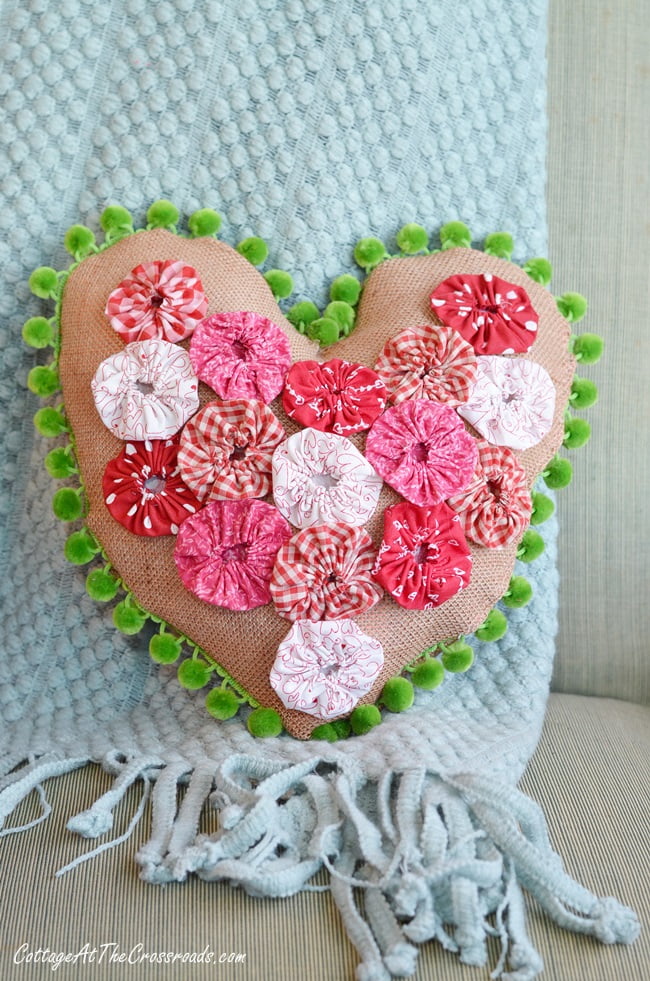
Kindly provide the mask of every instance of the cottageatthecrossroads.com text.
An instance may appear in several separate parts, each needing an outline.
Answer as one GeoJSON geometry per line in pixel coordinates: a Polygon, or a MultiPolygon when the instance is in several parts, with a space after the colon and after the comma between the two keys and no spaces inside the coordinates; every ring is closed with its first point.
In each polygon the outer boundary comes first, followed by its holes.
{"type": "Polygon", "coordinates": [[[75,951],[53,951],[46,947],[33,948],[27,943],[21,944],[14,953],[13,962],[17,965],[29,965],[46,964],[55,972],[62,964],[89,965],[111,964],[132,965],[140,965],[148,963],[152,965],[177,964],[204,964],[222,966],[242,965],[246,963],[246,954],[239,952],[216,952],[208,945],[201,951],[188,951],[180,952],[147,950],[143,944],[139,943],[126,950],[117,942],[109,942],[92,946],[87,943],[75,951]]]}

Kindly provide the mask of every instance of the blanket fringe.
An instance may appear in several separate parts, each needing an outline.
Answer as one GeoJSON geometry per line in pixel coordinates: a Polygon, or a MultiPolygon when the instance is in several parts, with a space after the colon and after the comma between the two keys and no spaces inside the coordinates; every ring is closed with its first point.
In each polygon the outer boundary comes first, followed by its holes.
{"type": "MultiPolygon", "coordinates": [[[[141,819],[152,787],[152,835],[136,855],[144,881],[155,883],[182,881],[191,873],[207,880],[226,880],[256,896],[283,897],[305,889],[329,889],[360,959],[357,981],[382,981],[414,975],[419,943],[435,939],[469,965],[486,965],[488,936],[499,937],[502,953],[491,977],[509,981],[531,981],[542,971],[543,963],[526,932],[523,886],[558,924],[570,930],[590,934],[604,943],[632,943],[640,929],[635,913],[611,897],[597,898],[566,874],[559,856],[552,849],[541,808],[511,785],[471,774],[433,772],[423,768],[386,773],[377,785],[365,779],[358,765],[342,758],[315,758],[294,765],[236,754],[222,764],[206,761],[195,767],[181,760],[165,764],[157,758],[125,758],[115,754],[102,762],[115,778],[113,786],[87,810],[69,820],[67,828],[87,838],[104,836],[112,826],[114,808],[135,781],[144,780],[143,796],[125,834],[81,855],[56,874],[61,875],[129,837],[141,819]],[[204,806],[218,811],[219,832],[207,835],[198,832],[204,806]],[[330,887],[315,885],[311,880],[324,866],[330,871],[330,887]],[[180,786],[186,791],[178,805],[180,786]]],[[[0,835],[25,830],[46,819],[50,811],[41,782],[84,765],[88,759],[63,759],[50,755],[35,758],[0,779],[0,825],[33,789],[41,797],[42,815],[22,827],[6,827],[0,835]]]]}

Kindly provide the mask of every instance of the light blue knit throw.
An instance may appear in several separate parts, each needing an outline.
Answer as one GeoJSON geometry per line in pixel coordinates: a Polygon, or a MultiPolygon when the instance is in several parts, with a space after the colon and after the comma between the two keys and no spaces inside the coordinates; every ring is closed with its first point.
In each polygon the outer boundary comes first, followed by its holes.
{"type": "Polygon", "coordinates": [[[633,914],[611,900],[598,900],[569,879],[551,850],[539,809],[514,788],[539,736],[551,672],[557,605],[556,523],[545,523],[546,552],[528,572],[536,592],[529,607],[509,613],[509,630],[501,642],[476,646],[477,661],[468,675],[452,677],[435,693],[419,693],[412,711],[387,720],[370,734],[324,748],[289,738],[254,741],[240,720],[215,724],[168,670],[151,665],[144,642],[115,633],[110,614],[86,596],[83,574],[63,562],[64,529],[50,515],[50,481],[41,465],[46,448],[31,426],[36,402],[23,385],[33,359],[20,342],[20,327],[27,317],[43,312],[26,287],[30,270],[45,263],[63,269],[62,234],[75,220],[94,225],[103,206],[116,200],[130,208],[140,224],[149,201],[169,197],[186,213],[212,206],[224,215],[223,237],[232,244],[250,234],[262,235],[271,245],[270,263],[293,272],[297,298],[323,299],[328,281],[351,266],[351,245],[364,234],[389,240],[406,221],[419,221],[432,231],[449,219],[464,219],[479,238],[502,227],[515,235],[517,261],[544,253],[545,3],[510,0],[423,3],[413,0],[189,0],[86,2],[79,0],[4,0],[0,21],[2,134],[7,153],[0,155],[2,310],[0,393],[3,421],[1,590],[4,628],[0,692],[0,823],[42,781],[95,760],[115,775],[114,788],[68,826],[85,837],[108,836],[96,851],[109,847],[113,808],[133,782],[143,780],[143,797],[130,833],[153,786],[153,828],[137,859],[148,882],[179,880],[193,872],[209,879],[226,878],[257,894],[282,897],[302,888],[323,864],[330,868],[332,893],[362,960],[357,978],[372,981],[413,972],[417,943],[434,937],[470,964],[485,963],[486,917],[492,912],[504,949],[496,974],[523,981],[537,974],[542,963],[526,937],[520,885],[530,890],[558,922],[607,942],[632,940],[638,928],[633,914]],[[223,832],[215,837],[196,836],[198,814],[206,804],[220,809],[223,832]],[[177,814],[176,785],[190,781],[177,814]],[[365,916],[359,911],[356,889],[365,891],[365,916]]]}

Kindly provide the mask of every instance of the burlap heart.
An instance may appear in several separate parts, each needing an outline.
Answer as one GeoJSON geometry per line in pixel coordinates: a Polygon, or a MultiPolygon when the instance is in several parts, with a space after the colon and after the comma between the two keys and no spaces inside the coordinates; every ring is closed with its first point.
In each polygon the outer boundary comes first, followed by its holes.
{"type": "MultiPolygon", "coordinates": [[[[102,493],[102,477],[107,463],[120,451],[120,443],[99,420],[89,384],[100,362],[123,348],[123,342],[110,326],[104,312],[108,294],[138,263],[158,259],[181,259],[197,269],[209,300],[209,313],[250,309],[272,320],[286,332],[294,361],[318,357],[315,344],[296,331],[282,314],[263,277],[237,252],[215,239],[184,239],[159,228],[127,237],[100,254],[89,257],[70,273],[62,296],[59,368],[66,410],[88,506],[86,522],[124,583],[143,608],[192,640],[260,704],[278,710],[289,733],[306,739],[319,721],[310,716],[284,708],[269,684],[269,674],[278,646],[290,625],[268,605],[241,613],[205,604],[181,584],[173,559],[174,538],[145,539],[131,534],[109,516],[102,493]]],[[[527,474],[530,487],[560,446],[564,433],[563,415],[576,363],[569,351],[569,327],[558,311],[553,297],[515,265],[464,247],[437,254],[389,260],[373,271],[365,284],[353,335],[327,350],[326,358],[338,357],[372,366],[387,339],[405,327],[437,322],[428,299],[434,287],[453,274],[489,272],[525,287],[540,318],[536,342],[525,356],[546,368],[556,388],[555,418],[549,434],[532,449],[516,453],[527,474]]],[[[357,620],[361,629],[382,642],[385,665],[365,701],[374,703],[387,680],[435,641],[471,633],[505,592],[513,571],[517,547],[515,543],[498,550],[473,545],[472,584],[437,609],[416,613],[402,608],[387,597],[357,620]]],[[[401,498],[385,484],[378,507],[367,527],[377,546],[381,540],[384,509],[401,498]]],[[[289,435],[297,430],[277,399],[272,408],[289,435]]],[[[201,384],[201,404],[214,399],[214,392],[201,384]]],[[[363,453],[366,434],[352,438],[363,453]]]]}

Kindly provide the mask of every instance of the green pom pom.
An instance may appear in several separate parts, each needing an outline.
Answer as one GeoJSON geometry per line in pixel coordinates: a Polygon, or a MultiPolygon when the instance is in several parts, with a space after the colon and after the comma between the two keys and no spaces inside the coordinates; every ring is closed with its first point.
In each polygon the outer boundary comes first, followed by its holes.
{"type": "Polygon", "coordinates": [[[140,632],[144,626],[148,618],[137,606],[131,605],[126,599],[117,604],[113,612],[113,621],[117,629],[126,635],[134,635],[140,632]]]}
{"type": "Polygon", "coordinates": [[[471,233],[468,227],[463,223],[459,221],[452,221],[442,226],[440,233],[441,244],[443,250],[459,247],[463,247],[467,248],[471,247],[471,233]]]}
{"type": "Polygon", "coordinates": [[[100,224],[106,235],[107,241],[111,241],[117,238],[133,233],[134,230],[132,217],[128,210],[119,205],[109,205],[102,213],[100,217],[100,224]]]}
{"type": "Polygon", "coordinates": [[[332,723],[325,723],[316,727],[312,732],[310,738],[316,740],[321,740],[331,742],[336,742],[339,738],[332,723]]]}
{"type": "Polygon", "coordinates": [[[587,378],[575,377],[571,387],[570,403],[572,407],[581,410],[589,408],[597,402],[598,398],[598,390],[594,382],[587,378]]]}
{"type": "Polygon", "coordinates": [[[351,730],[351,726],[348,719],[339,719],[331,723],[338,738],[341,739],[347,738],[350,734],[351,730]]]}
{"type": "Polygon", "coordinates": [[[355,310],[351,305],[343,301],[332,301],[327,306],[324,312],[324,318],[332,320],[336,323],[339,329],[339,333],[344,336],[349,335],[355,323],[355,310]]]}
{"type": "Polygon", "coordinates": [[[52,508],[55,515],[58,519],[67,522],[75,521],[81,517],[83,510],[82,500],[79,492],[72,488],[66,488],[59,489],[55,494],[52,501],[52,508]]]}
{"type": "Polygon", "coordinates": [[[22,329],[22,337],[25,343],[29,346],[37,349],[41,349],[52,345],[54,341],[52,326],[50,322],[44,317],[32,317],[24,325],[22,329]]]}
{"type": "Polygon", "coordinates": [[[488,235],[485,240],[484,247],[484,253],[507,260],[511,260],[514,245],[512,236],[506,232],[497,232],[488,235]]]}
{"type": "Polygon", "coordinates": [[[585,297],[577,293],[568,292],[556,298],[557,307],[561,315],[570,323],[577,322],[583,318],[587,310],[587,301],[585,297]]]}
{"type": "Polygon", "coordinates": [[[384,259],[389,257],[384,245],[379,239],[372,237],[367,237],[359,241],[355,247],[354,252],[354,258],[357,264],[367,272],[371,270],[381,263],[384,259]]]}
{"type": "Polygon", "coordinates": [[[269,286],[276,300],[286,299],[293,291],[293,280],[289,273],[285,271],[277,269],[272,269],[264,274],[264,278],[269,286]]]}
{"type": "Polygon", "coordinates": [[[545,546],[544,540],[540,534],[532,529],[528,529],[524,534],[516,554],[518,559],[526,563],[532,562],[540,556],[544,552],[545,546]]]}
{"type": "Polygon", "coordinates": [[[442,651],[441,658],[444,668],[448,671],[454,673],[459,673],[467,671],[473,662],[474,658],[473,650],[469,645],[459,640],[449,645],[445,645],[442,651]]]}
{"type": "Polygon", "coordinates": [[[591,436],[591,426],[587,421],[580,418],[572,418],[565,421],[565,435],[563,441],[563,445],[569,449],[578,449],[585,445],[591,436]]]}
{"type": "Polygon", "coordinates": [[[98,602],[108,602],[114,598],[118,591],[119,587],[119,581],[106,569],[94,569],[88,575],[86,579],[86,590],[89,596],[94,600],[98,602]]]}
{"type": "Polygon", "coordinates": [[[48,453],[44,460],[46,469],[52,478],[57,479],[65,479],[78,472],[77,468],[67,448],[63,447],[57,447],[48,453]]]}
{"type": "Polygon", "coordinates": [[[72,533],[68,538],[64,548],[64,553],[67,560],[71,563],[77,565],[84,565],[91,561],[99,551],[97,544],[92,536],[87,531],[83,530],[72,533]]]}
{"type": "Polygon", "coordinates": [[[288,311],[286,316],[290,323],[302,334],[306,333],[312,322],[320,317],[320,313],[317,307],[310,301],[302,301],[293,305],[288,311]]]}
{"type": "Polygon", "coordinates": [[[426,690],[433,690],[441,684],[444,678],[444,669],[440,659],[427,659],[418,664],[412,673],[411,677],[414,685],[426,690]]]}
{"type": "Polygon", "coordinates": [[[331,284],[329,293],[331,301],[340,301],[348,303],[353,306],[358,302],[361,290],[361,285],[359,281],[355,276],[348,274],[343,274],[335,279],[331,284]]]}
{"type": "Polygon", "coordinates": [[[206,686],[210,680],[211,672],[209,667],[205,662],[200,659],[189,658],[180,664],[177,673],[178,679],[181,686],[189,690],[197,690],[206,686]]]}
{"type": "Polygon", "coordinates": [[[507,619],[501,610],[493,608],[489,613],[482,625],[475,630],[475,635],[481,642],[493,642],[502,638],[507,631],[508,626],[507,619]]]}
{"type": "Polygon", "coordinates": [[[216,719],[221,721],[225,721],[235,716],[239,710],[240,702],[234,692],[225,688],[213,688],[207,695],[205,701],[206,708],[210,715],[216,719]]]}
{"type": "Polygon", "coordinates": [[[555,503],[546,495],[540,492],[534,492],[532,496],[532,512],[530,520],[531,525],[538,525],[549,519],[555,511],[555,503]]]}
{"type": "Polygon", "coordinates": [[[550,461],[542,475],[547,486],[552,489],[560,489],[568,486],[571,481],[573,473],[573,469],[571,464],[567,459],[556,456],[550,461]]]}
{"type": "Polygon", "coordinates": [[[260,708],[252,710],[247,721],[247,726],[250,733],[254,736],[260,738],[274,737],[279,735],[282,731],[283,727],[281,719],[278,712],[271,708],[260,708]]]}
{"type": "Polygon", "coordinates": [[[532,597],[533,592],[532,587],[528,580],[521,576],[513,576],[510,581],[508,590],[502,598],[503,604],[510,608],[520,608],[528,604],[532,597]]]}
{"type": "Polygon", "coordinates": [[[388,680],[384,686],[381,696],[381,700],[383,704],[389,711],[397,713],[406,710],[412,706],[414,699],[414,691],[413,686],[409,680],[399,675],[388,680]]]}
{"type": "Polygon", "coordinates": [[[54,366],[43,366],[37,365],[30,370],[27,379],[27,386],[33,393],[42,398],[47,398],[59,390],[60,386],[60,382],[57,370],[54,366]]]}
{"type": "Polygon", "coordinates": [[[254,266],[260,266],[265,262],[268,256],[268,246],[261,238],[252,236],[245,239],[236,246],[236,250],[254,266]]]}
{"type": "Polygon", "coordinates": [[[82,259],[93,251],[95,243],[95,236],[91,229],[81,224],[75,224],[68,229],[64,237],[64,245],[67,251],[78,261],[82,259]]]}
{"type": "Polygon", "coordinates": [[[323,348],[336,342],[339,338],[339,326],[335,321],[329,318],[319,318],[311,323],[307,332],[310,339],[318,341],[323,348]]]}
{"type": "Polygon", "coordinates": [[[178,660],[182,650],[182,640],[178,637],[166,632],[152,635],[149,645],[149,652],[153,661],[160,664],[171,664],[178,660]]]}
{"type": "Polygon", "coordinates": [[[61,413],[52,407],[45,407],[38,410],[34,416],[34,426],[40,434],[48,438],[55,438],[68,431],[67,424],[61,413]]]}
{"type": "Polygon", "coordinates": [[[33,294],[41,298],[52,298],[56,297],[59,281],[57,272],[52,267],[39,267],[32,272],[29,278],[29,287],[33,294]]]}
{"type": "Polygon", "coordinates": [[[148,227],[155,228],[166,228],[170,230],[174,230],[179,218],[179,210],[173,203],[166,199],[160,199],[153,203],[149,208],[147,212],[147,217],[148,227]]]}
{"type": "Polygon", "coordinates": [[[575,338],[573,344],[573,352],[579,362],[586,364],[593,364],[599,361],[603,353],[604,343],[603,339],[598,335],[591,333],[584,333],[575,338]]]}
{"type": "Polygon", "coordinates": [[[192,236],[197,237],[212,236],[216,234],[221,226],[222,220],[220,215],[215,211],[211,209],[201,209],[192,213],[188,220],[188,227],[192,236]]]}
{"type": "Polygon", "coordinates": [[[428,245],[428,233],[421,225],[414,223],[408,223],[400,229],[396,237],[397,244],[401,252],[411,255],[426,250],[428,245]]]}
{"type": "Polygon", "coordinates": [[[532,258],[525,263],[523,268],[529,277],[542,286],[548,287],[551,281],[552,275],[552,267],[549,261],[544,258],[532,258]]]}
{"type": "Polygon", "coordinates": [[[376,705],[367,704],[365,705],[357,706],[353,711],[350,717],[350,722],[352,730],[356,735],[362,735],[367,733],[373,728],[381,722],[381,714],[376,705]]]}

